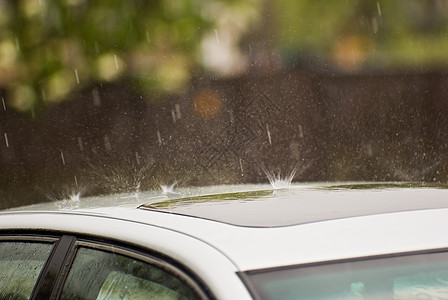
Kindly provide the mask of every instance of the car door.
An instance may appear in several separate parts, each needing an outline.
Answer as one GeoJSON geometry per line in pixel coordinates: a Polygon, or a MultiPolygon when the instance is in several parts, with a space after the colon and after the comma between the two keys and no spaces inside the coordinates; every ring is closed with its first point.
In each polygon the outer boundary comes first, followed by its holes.
{"type": "Polygon", "coordinates": [[[34,236],[30,237],[16,236],[0,237],[0,299],[45,299],[82,300],[93,299],[97,300],[126,299],[138,300],[143,299],[208,299],[213,298],[206,291],[200,280],[180,264],[160,253],[151,253],[146,250],[127,246],[115,241],[109,241],[81,238],[71,235],[64,235],[60,237],[34,236]]]}
{"type": "Polygon", "coordinates": [[[0,299],[30,299],[42,273],[53,251],[58,240],[57,238],[49,237],[17,236],[4,236],[0,238],[0,299]]]}

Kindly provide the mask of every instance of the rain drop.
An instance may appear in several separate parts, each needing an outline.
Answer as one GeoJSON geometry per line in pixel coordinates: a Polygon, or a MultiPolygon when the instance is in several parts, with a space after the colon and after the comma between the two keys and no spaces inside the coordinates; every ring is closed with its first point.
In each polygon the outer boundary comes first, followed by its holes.
{"type": "Polygon", "coordinates": [[[84,150],[83,142],[82,141],[82,137],[78,137],[78,142],[79,148],[81,152],[84,150]]]}
{"type": "Polygon", "coordinates": [[[162,142],[161,135],[159,130],[157,130],[157,136],[159,144],[159,146],[162,146],[162,142]]]}
{"type": "Polygon", "coordinates": [[[172,109],[171,112],[173,123],[176,123],[176,114],[174,109],[172,109]]]}
{"type": "Polygon", "coordinates": [[[270,125],[266,124],[266,129],[268,137],[269,144],[272,145],[271,133],[270,132],[269,126],[270,125]]]}
{"type": "Polygon", "coordinates": [[[244,172],[242,161],[241,157],[240,159],[239,157],[239,164],[242,175],[244,172]]]}
{"type": "Polygon", "coordinates": [[[219,46],[220,42],[218,32],[218,31],[216,28],[214,31],[215,33],[216,42],[219,46]]]}
{"type": "Polygon", "coordinates": [[[137,152],[135,152],[136,161],[137,165],[140,165],[140,160],[139,153],[137,152]]]}
{"type": "Polygon", "coordinates": [[[175,108],[176,114],[177,119],[180,120],[182,117],[180,106],[179,104],[175,104],[175,108]]]}
{"type": "Polygon", "coordinates": [[[65,160],[64,155],[62,151],[60,151],[61,158],[63,166],[65,166],[65,160]]]}
{"type": "Polygon", "coordinates": [[[115,66],[118,71],[119,68],[118,59],[116,55],[114,53],[115,66]]]}
{"type": "Polygon", "coordinates": [[[76,68],[74,71],[76,79],[77,84],[80,84],[80,81],[78,71],[76,68]]]}
{"type": "Polygon", "coordinates": [[[372,20],[372,24],[373,32],[376,33],[378,32],[378,23],[376,19],[374,17],[372,20]]]}
{"type": "Polygon", "coordinates": [[[9,142],[8,137],[6,133],[4,133],[4,137],[7,149],[8,147],[9,149],[9,144],[10,146],[9,142]]]}
{"type": "Polygon", "coordinates": [[[229,113],[230,124],[231,122],[233,124],[235,120],[234,115],[232,111],[227,112],[229,113]]]}
{"type": "Polygon", "coordinates": [[[107,151],[111,151],[112,149],[112,147],[109,139],[108,136],[104,136],[104,144],[105,148],[107,151]]]}
{"type": "Polygon", "coordinates": [[[382,16],[382,14],[381,7],[379,2],[377,2],[377,8],[378,14],[381,18],[382,16]]]}
{"type": "Polygon", "coordinates": [[[94,106],[99,107],[97,106],[101,106],[101,101],[98,89],[96,88],[95,87],[92,91],[92,95],[93,101],[94,106]]]}

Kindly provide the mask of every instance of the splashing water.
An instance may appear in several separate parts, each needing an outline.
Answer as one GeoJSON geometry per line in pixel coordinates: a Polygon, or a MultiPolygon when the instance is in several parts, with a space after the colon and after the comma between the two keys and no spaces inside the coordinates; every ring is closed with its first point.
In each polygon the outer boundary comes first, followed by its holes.
{"type": "Polygon", "coordinates": [[[162,195],[164,195],[168,197],[176,197],[181,195],[173,190],[178,182],[176,180],[174,183],[168,186],[169,185],[163,185],[161,184],[160,186],[162,190],[162,195]]]}
{"type": "Polygon", "coordinates": [[[299,167],[298,163],[289,173],[289,175],[285,176],[279,171],[277,173],[267,170],[263,165],[262,168],[269,181],[271,185],[274,190],[289,189],[294,178],[299,168],[299,167]]]}
{"type": "Polygon", "coordinates": [[[108,193],[132,193],[139,194],[141,190],[144,186],[145,180],[153,165],[153,162],[147,160],[136,152],[134,156],[118,159],[114,154],[102,160],[97,161],[94,163],[89,163],[91,174],[93,174],[98,186],[105,190],[108,193]],[[108,160],[116,160],[112,163],[108,160]]]}
{"type": "Polygon", "coordinates": [[[56,202],[55,205],[60,209],[68,209],[79,208],[80,204],[81,192],[77,192],[79,193],[75,193],[68,195],[68,197],[62,200],[56,202]]]}

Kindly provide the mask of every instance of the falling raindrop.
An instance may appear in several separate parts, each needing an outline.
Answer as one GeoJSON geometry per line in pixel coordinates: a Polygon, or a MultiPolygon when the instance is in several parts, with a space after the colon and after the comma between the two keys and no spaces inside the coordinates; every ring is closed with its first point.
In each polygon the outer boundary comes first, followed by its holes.
{"type": "Polygon", "coordinates": [[[140,160],[139,153],[137,152],[135,152],[136,161],[137,165],[140,165],[140,160]]]}
{"type": "Polygon", "coordinates": [[[62,151],[60,151],[61,158],[63,166],[65,166],[65,160],[64,155],[62,151]]]}
{"type": "Polygon", "coordinates": [[[239,164],[242,175],[244,172],[242,161],[241,157],[240,159],[239,157],[239,164]]]}
{"type": "Polygon", "coordinates": [[[372,22],[373,32],[376,33],[378,32],[378,23],[376,19],[377,18],[372,18],[372,22]]]}
{"type": "Polygon", "coordinates": [[[4,111],[8,110],[6,108],[6,104],[4,98],[2,98],[2,102],[4,111]]]}
{"type": "Polygon", "coordinates": [[[95,87],[92,91],[92,95],[93,101],[94,106],[101,106],[101,101],[98,89],[96,88],[95,87]]]}
{"type": "Polygon", "coordinates": [[[8,137],[6,133],[4,133],[4,137],[7,149],[8,147],[9,149],[9,144],[10,146],[9,142],[8,137]]]}
{"type": "Polygon", "coordinates": [[[216,41],[216,42],[219,46],[220,42],[218,32],[218,30],[216,29],[214,30],[216,41]]]}
{"type": "Polygon", "coordinates": [[[182,118],[182,114],[181,111],[180,106],[179,104],[175,104],[175,105],[171,112],[173,121],[173,123],[176,123],[176,121],[181,119],[182,118]]]}
{"type": "Polygon", "coordinates": [[[176,123],[176,116],[174,108],[173,110],[172,108],[171,112],[173,123],[176,123]]]}
{"type": "Polygon", "coordinates": [[[114,54],[115,66],[117,70],[119,69],[119,65],[117,55],[114,54]]]}
{"type": "Polygon", "coordinates": [[[16,38],[15,41],[17,51],[20,51],[20,43],[18,38],[16,38]]]}
{"type": "Polygon", "coordinates": [[[234,117],[234,115],[232,111],[227,112],[229,113],[229,118],[231,123],[233,124],[235,120],[234,117]]]}
{"type": "Polygon", "coordinates": [[[157,130],[157,136],[159,144],[159,146],[162,146],[162,142],[161,135],[159,130],[157,130]]]}
{"type": "Polygon", "coordinates": [[[266,124],[266,129],[268,137],[269,144],[272,145],[271,133],[270,132],[269,126],[270,125],[266,124]]]}
{"type": "Polygon", "coordinates": [[[74,179],[76,187],[78,188],[78,182],[77,177],[78,176],[74,175],[74,179]]]}
{"type": "Polygon", "coordinates": [[[150,36],[148,31],[146,31],[146,38],[148,43],[150,43],[150,36]]]}
{"type": "Polygon", "coordinates": [[[78,137],[78,142],[79,148],[81,152],[84,150],[83,142],[82,141],[82,137],[78,137]]]}
{"type": "Polygon", "coordinates": [[[377,2],[377,8],[378,14],[381,18],[382,16],[382,14],[381,7],[379,2],[377,2]]]}
{"type": "Polygon", "coordinates": [[[78,71],[76,68],[74,71],[76,79],[77,84],[80,84],[80,81],[78,71]]]}
{"type": "Polygon", "coordinates": [[[303,129],[301,125],[298,126],[299,130],[299,137],[301,138],[305,137],[303,135],[303,129]]]}
{"type": "Polygon", "coordinates": [[[104,136],[104,144],[107,151],[111,151],[112,149],[112,147],[109,139],[108,136],[104,136]]]}
{"type": "Polygon", "coordinates": [[[182,117],[180,106],[179,104],[175,104],[176,117],[179,121],[182,117]]]}

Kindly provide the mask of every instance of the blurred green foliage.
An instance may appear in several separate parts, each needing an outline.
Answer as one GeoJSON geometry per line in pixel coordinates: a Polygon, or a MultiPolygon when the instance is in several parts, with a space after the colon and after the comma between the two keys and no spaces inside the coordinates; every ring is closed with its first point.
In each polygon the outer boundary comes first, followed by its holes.
{"type": "Polygon", "coordinates": [[[79,0],[0,0],[0,87],[8,91],[7,104],[21,111],[28,111],[38,106],[60,101],[76,88],[92,81],[102,82],[132,77],[140,88],[148,91],[176,89],[186,83],[195,69],[199,67],[198,50],[202,36],[212,29],[220,12],[220,7],[227,7],[239,2],[230,0],[150,0],[99,0],[95,1],[79,0]]]}
{"type": "Polygon", "coordinates": [[[440,0],[359,0],[324,1],[302,1],[278,0],[272,5],[277,25],[275,29],[276,44],[284,57],[295,61],[305,59],[310,56],[317,56],[345,70],[351,71],[367,66],[375,68],[407,68],[411,67],[434,68],[445,68],[448,61],[448,1],[440,0]]]}
{"type": "MultiPolygon", "coordinates": [[[[96,0],[0,0],[0,89],[7,90],[6,105],[21,111],[27,111],[66,99],[71,92],[90,83],[129,79],[144,93],[179,91],[186,86],[195,72],[220,72],[218,67],[227,66],[227,72],[240,74],[250,68],[250,57],[264,51],[259,47],[246,47],[247,43],[265,41],[264,47],[274,50],[282,60],[281,68],[297,62],[327,64],[345,73],[362,70],[408,68],[445,68],[448,60],[448,0],[366,0],[315,1],[279,0],[274,1],[252,0],[96,0]],[[241,40],[250,37],[246,44],[241,40]],[[253,37],[248,34],[252,27],[253,37]]],[[[263,61],[266,56],[259,55],[263,61]]]]}

